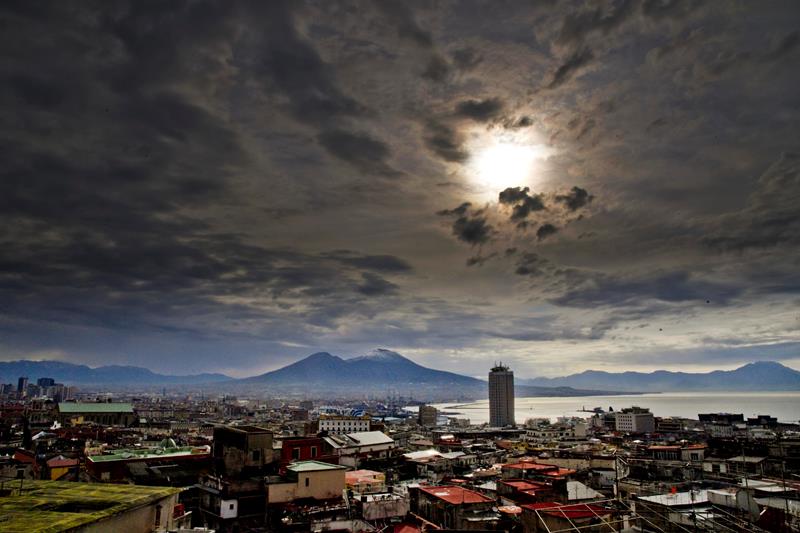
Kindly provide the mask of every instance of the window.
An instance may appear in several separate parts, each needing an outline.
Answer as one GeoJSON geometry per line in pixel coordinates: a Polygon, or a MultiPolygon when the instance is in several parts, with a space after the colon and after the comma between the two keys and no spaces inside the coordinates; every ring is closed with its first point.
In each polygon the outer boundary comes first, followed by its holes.
{"type": "Polygon", "coordinates": [[[233,510],[234,508],[234,503],[230,503],[229,506],[229,510],[233,510]]]}
{"type": "Polygon", "coordinates": [[[312,445],[310,453],[312,458],[316,458],[317,456],[317,447],[312,445]]]}
{"type": "Polygon", "coordinates": [[[157,505],[156,507],[155,505],[155,527],[159,527],[161,523],[161,519],[162,507],[161,505],[157,505]]]}
{"type": "Polygon", "coordinates": [[[298,447],[296,447],[292,449],[292,459],[298,460],[299,458],[300,460],[300,448],[298,447]]]}
{"type": "Polygon", "coordinates": [[[310,482],[310,478],[306,477],[305,480],[305,486],[308,487],[309,487],[310,482]]]}
{"type": "Polygon", "coordinates": [[[253,450],[251,453],[253,462],[254,461],[259,461],[260,459],[260,450],[253,450]]]}

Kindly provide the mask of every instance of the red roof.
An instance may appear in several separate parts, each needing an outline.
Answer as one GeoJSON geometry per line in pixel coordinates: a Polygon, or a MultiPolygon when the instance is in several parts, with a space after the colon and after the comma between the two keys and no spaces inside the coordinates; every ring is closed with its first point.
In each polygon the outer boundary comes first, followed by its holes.
{"type": "Polygon", "coordinates": [[[564,505],[557,502],[541,502],[537,503],[521,505],[523,508],[557,517],[565,517],[570,519],[574,519],[595,517],[598,515],[605,516],[612,513],[612,511],[596,505],[586,504],[576,504],[564,505]]]}
{"type": "Polygon", "coordinates": [[[420,528],[414,525],[404,524],[399,524],[394,526],[393,533],[420,533],[420,528]]]}
{"type": "Polygon", "coordinates": [[[561,477],[574,474],[576,473],[576,470],[573,470],[565,468],[558,468],[555,470],[542,472],[543,475],[555,477],[561,477]]]}
{"type": "Polygon", "coordinates": [[[554,465],[544,464],[533,462],[524,461],[524,462],[505,464],[501,468],[505,469],[538,470],[540,471],[557,469],[558,467],[554,465]]]}
{"type": "Polygon", "coordinates": [[[24,463],[35,464],[35,458],[32,453],[25,450],[16,450],[13,456],[13,459],[18,462],[24,463]]]}
{"type": "Polygon", "coordinates": [[[520,491],[537,490],[549,489],[551,487],[549,485],[542,483],[537,483],[524,480],[504,480],[499,483],[513,487],[520,491]]]}
{"type": "Polygon", "coordinates": [[[75,466],[79,464],[79,460],[71,458],[66,458],[62,456],[57,456],[59,457],[54,457],[47,461],[47,466],[51,468],[67,467],[71,467],[75,466]]]}
{"type": "Polygon", "coordinates": [[[439,486],[435,487],[420,487],[419,489],[427,494],[452,504],[465,504],[493,502],[494,500],[482,494],[456,486],[439,486]]]}

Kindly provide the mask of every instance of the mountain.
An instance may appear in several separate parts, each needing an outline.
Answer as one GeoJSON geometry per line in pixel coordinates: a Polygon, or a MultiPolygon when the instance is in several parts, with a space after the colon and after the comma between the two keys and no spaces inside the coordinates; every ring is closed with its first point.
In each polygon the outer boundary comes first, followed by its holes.
{"type": "Polygon", "coordinates": [[[260,375],[240,380],[240,382],[282,386],[318,384],[325,385],[336,385],[344,387],[380,384],[385,390],[386,386],[401,387],[405,385],[473,385],[484,382],[473,378],[449,372],[431,369],[419,365],[397,353],[383,349],[377,349],[364,356],[344,359],[326,352],[315,353],[301,360],[280,369],[260,375]]]}
{"type": "Polygon", "coordinates": [[[158,374],[144,368],[132,366],[119,366],[115,365],[92,368],[85,365],[79,365],[57,361],[40,361],[20,360],[8,362],[0,362],[0,382],[16,384],[19,377],[25,376],[29,378],[29,383],[35,383],[39,377],[51,377],[57,382],[69,385],[102,385],[106,387],[140,385],[169,385],[217,383],[233,379],[223,374],[169,375],[158,374]]]}
{"type": "MultiPolygon", "coordinates": [[[[454,373],[424,367],[397,353],[386,349],[377,349],[366,355],[345,359],[326,352],[315,353],[301,360],[274,371],[240,380],[230,385],[250,392],[265,391],[275,393],[356,396],[371,394],[385,395],[389,392],[396,394],[428,399],[474,399],[487,398],[488,386],[486,381],[454,373]]],[[[582,396],[600,394],[614,394],[614,392],[593,390],[579,390],[569,387],[551,387],[519,386],[514,388],[517,396],[582,396]]]]}
{"type": "Polygon", "coordinates": [[[751,363],[730,371],[719,370],[706,373],[673,372],[661,370],[649,373],[633,372],[613,373],[591,370],[567,376],[554,378],[537,378],[518,381],[529,385],[542,386],[557,386],[607,388],[620,391],[713,391],[789,391],[800,390],[800,372],[776,362],[764,361],[751,363]]]}

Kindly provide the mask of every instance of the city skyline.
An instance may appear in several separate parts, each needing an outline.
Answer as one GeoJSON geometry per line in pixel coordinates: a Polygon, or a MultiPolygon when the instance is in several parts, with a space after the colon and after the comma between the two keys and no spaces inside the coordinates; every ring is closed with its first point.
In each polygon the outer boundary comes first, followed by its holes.
{"type": "Polygon", "coordinates": [[[7,63],[2,70],[4,164],[0,186],[0,360],[49,359],[88,365],[133,365],[171,374],[218,372],[239,377],[275,370],[317,351],[355,357],[383,345],[429,367],[483,377],[492,360],[503,360],[521,376],[560,376],[587,370],[730,370],[750,361],[773,360],[800,369],[798,273],[800,269],[800,71],[800,6],[795,3],[547,2],[535,3],[354,2],[258,3],[49,4],[47,9],[11,2],[0,7],[7,63]]]}

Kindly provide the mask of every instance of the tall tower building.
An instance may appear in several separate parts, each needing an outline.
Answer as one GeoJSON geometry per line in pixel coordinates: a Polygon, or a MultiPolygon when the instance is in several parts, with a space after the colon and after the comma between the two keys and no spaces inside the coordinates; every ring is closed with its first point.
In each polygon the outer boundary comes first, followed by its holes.
{"type": "Polygon", "coordinates": [[[494,366],[489,373],[489,425],[493,427],[502,427],[515,424],[514,413],[515,409],[514,398],[514,380],[513,371],[501,363],[494,366]]]}
{"type": "Polygon", "coordinates": [[[18,398],[22,398],[26,395],[28,383],[28,377],[19,377],[18,381],[17,392],[18,398]]]}

